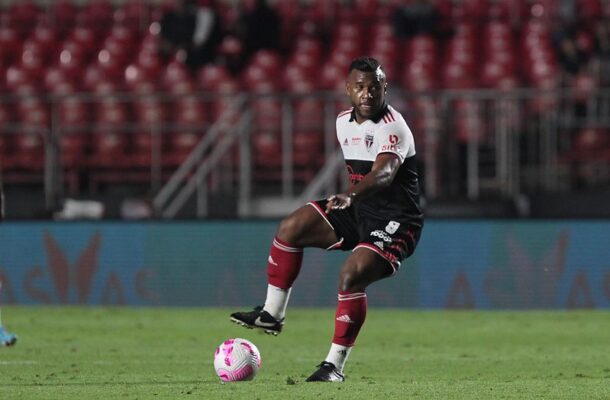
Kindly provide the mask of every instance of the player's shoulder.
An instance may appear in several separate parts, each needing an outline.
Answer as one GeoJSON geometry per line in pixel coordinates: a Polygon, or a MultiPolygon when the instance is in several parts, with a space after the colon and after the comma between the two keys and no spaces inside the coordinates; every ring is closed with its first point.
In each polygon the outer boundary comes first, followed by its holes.
{"type": "Polygon", "coordinates": [[[397,131],[404,131],[406,132],[410,130],[406,122],[401,113],[389,105],[385,107],[383,114],[376,122],[377,130],[384,131],[388,130],[397,131]]]}
{"type": "Polygon", "coordinates": [[[403,124],[406,122],[400,112],[395,109],[390,105],[387,105],[383,114],[379,122],[382,124],[395,124],[393,123],[403,124]]]}
{"type": "Polygon", "coordinates": [[[337,120],[348,119],[348,121],[351,116],[351,114],[353,110],[352,106],[351,108],[344,110],[341,111],[337,116],[337,120]]]}

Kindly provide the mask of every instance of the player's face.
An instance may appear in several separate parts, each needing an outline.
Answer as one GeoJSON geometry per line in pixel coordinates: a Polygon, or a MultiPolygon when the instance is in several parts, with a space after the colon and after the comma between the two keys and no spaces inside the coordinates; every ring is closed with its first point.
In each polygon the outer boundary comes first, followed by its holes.
{"type": "Polygon", "coordinates": [[[346,86],[346,90],[349,97],[355,110],[357,123],[360,123],[375,116],[385,104],[385,95],[387,87],[385,75],[379,67],[376,72],[365,72],[356,70],[352,70],[349,75],[346,86]]]}

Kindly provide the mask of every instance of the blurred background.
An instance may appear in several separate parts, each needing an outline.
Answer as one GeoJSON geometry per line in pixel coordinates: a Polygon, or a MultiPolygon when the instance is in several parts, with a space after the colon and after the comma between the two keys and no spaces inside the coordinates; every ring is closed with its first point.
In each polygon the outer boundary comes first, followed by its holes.
{"type": "Polygon", "coordinates": [[[350,59],[364,54],[376,57],[385,67],[389,81],[389,102],[403,113],[415,136],[427,215],[433,217],[609,217],[610,176],[610,1],[604,0],[172,0],[108,0],[2,1],[0,7],[0,164],[8,219],[89,218],[128,219],[155,218],[235,218],[280,217],[305,201],[338,191],[345,183],[345,170],[335,138],[334,123],[337,113],[350,105],[343,89],[350,59]]]}
{"type": "MultiPolygon", "coordinates": [[[[384,65],[389,81],[388,101],[404,115],[415,136],[427,223],[417,251],[404,265],[398,279],[384,281],[370,290],[371,305],[435,308],[586,308],[610,306],[610,223],[610,114],[610,0],[373,0],[177,1],[108,0],[8,1],[0,1],[0,175],[5,194],[6,221],[0,224],[0,303],[252,306],[264,298],[267,252],[279,219],[305,202],[342,190],[347,176],[334,131],[336,114],[350,106],[343,89],[350,60],[361,55],[372,55],[384,65]]],[[[294,305],[334,306],[336,274],[346,253],[311,250],[305,254],[303,272],[291,299],[294,305]]]]}

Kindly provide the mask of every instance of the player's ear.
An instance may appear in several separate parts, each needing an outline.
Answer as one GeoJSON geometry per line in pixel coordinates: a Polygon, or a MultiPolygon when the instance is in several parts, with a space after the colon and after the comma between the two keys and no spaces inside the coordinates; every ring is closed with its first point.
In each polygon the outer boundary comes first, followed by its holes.
{"type": "Polygon", "coordinates": [[[345,88],[346,93],[349,97],[350,95],[350,86],[349,81],[346,81],[345,88]]]}

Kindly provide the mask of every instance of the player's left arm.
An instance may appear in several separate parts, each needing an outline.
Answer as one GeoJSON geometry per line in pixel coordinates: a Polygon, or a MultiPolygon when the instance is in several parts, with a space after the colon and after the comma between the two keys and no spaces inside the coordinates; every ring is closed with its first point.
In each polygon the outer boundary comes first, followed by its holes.
{"type": "Polygon", "coordinates": [[[327,208],[327,212],[338,209],[344,209],[350,207],[355,201],[368,196],[390,185],[394,179],[405,158],[415,153],[414,146],[413,137],[408,127],[403,121],[402,123],[397,122],[386,125],[375,134],[379,140],[378,152],[370,172],[358,183],[350,186],[346,192],[334,195],[328,198],[327,208]]]}

